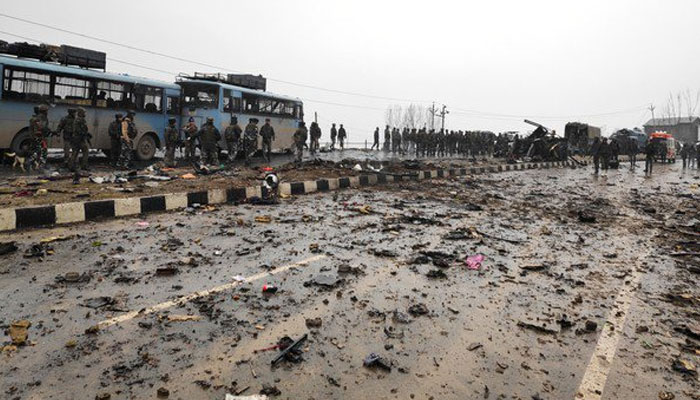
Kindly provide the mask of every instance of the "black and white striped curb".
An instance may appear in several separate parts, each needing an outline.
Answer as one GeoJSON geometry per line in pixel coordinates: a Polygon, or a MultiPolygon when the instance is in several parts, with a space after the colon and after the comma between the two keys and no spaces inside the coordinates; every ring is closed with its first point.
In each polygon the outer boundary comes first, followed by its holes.
{"type": "MultiPolygon", "coordinates": [[[[42,206],[0,209],[0,231],[10,231],[20,229],[41,227],[89,221],[182,209],[197,204],[201,205],[214,204],[235,204],[242,203],[253,197],[264,197],[266,188],[262,186],[253,187],[220,189],[182,193],[174,193],[142,197],[123,198],[82,202],[73,202],[42,206]]],[[[424,170],[403,174],[370,173],[356,176],[335,178],[324,178],[310,181],[296,182],[284,182],[280,184],[279,190],[282,195],[296,195],[397,182],[438,178],[463,175],[546,168],[576,166],[571,162],[557,162],[528,163],[469,168],[424,170]]]]}

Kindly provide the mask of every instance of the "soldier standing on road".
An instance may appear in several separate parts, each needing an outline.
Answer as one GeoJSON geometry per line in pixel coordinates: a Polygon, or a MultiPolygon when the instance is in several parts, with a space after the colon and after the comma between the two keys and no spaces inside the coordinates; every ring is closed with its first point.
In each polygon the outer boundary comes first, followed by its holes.
{"type": "Polygon", "coordinates": [[[331,150],[334,150],[336,141],[337,133],[338,133],[335,125],[337,124],[333,123],[330,131],[331,147],[330,145],[331,150]]]}
{"type": "Polygon", "coordinates": [[[690,152],[689,156],[690,160],[690,164],[691,168],[695,168],[696,166],[700,168],[700,154],[698,154],[700,149],[698,148],[700,144],[695,144],[691,143],[690,146],[690,152]]]}
{"type": "Polygon", "coordinates": [[[218,129],[214,125],[214,121],[213,117],[208,117],[205,124],[200,129],[193,138],[198,138],[201,144],[201,159],[202,163],[212,165],[219,165],[218,156],[218,143],[221,139],[221,135],[218,129]]]}
{"type": "Polygon", "coordinates": [[[120,140],[121,132],[122,114],[118,113],[115,116],[115,120],[110,123],[108,130],[111,145],[110,148],[110,158],[111,164],[114,168],[117,165],[118,159],[121,152],[121,138],[120,140]]]}
{"type": "Polygon", "coordinates": [[[637,140],[630,137],[628,140],[627,146],[628,154],[630,161],[630,169],[634,169],[636,166],[636,158],[637,154],[639,151],[637,140]]]}
{"type": "Polygon", "coordinates": [[[656,146],[655,142],[651,140],[647,140],[645,148],[645,175],[651,176],[653,168],[654,159],[656,152],[656,146]]]}
{"type": "Polygon", "coordinates": [[[593,141],[591,147],[591,154],[593,158],[594,170],[594,174],[598,176],[600,164],[600,149],[601,145],[600,140],[597,136],[593,141]]]}
{"type": "Polygon", "coordinates": [[[237,117],[232,116],[230,125],[225,129],[224,135],[227,147],[228,155],[228,160],[232,163],[235,159],[237,154],[241,139],[242,129],[238,124],[237,117]]]}
{"type": "Polygon", "coordinates": [[[373,144],[370,150],[374,150],[376,146],[377,151],[378,149],[379,151],[379,129],[377,126],[376,128],[373,135],[373,144]]]}
{"type": "Polygon", "coordinates": [[[166,147],[165,158],[164,162],[167,167],[175,167],[176,164],[175,159],[175,150],[179,143],[180,138],[179,131],[176,125],[176,118],[172,117],[168,120],[169,124],[165,129],[164,139],[165,138],[166,147]]]}
{"type": "Polygon", "coordinates": [[[310,150],[311,154],[315,154],[315,152],[319,150],[319,141],[322,134],[320,127],[317,122],[311,122],[310,131],[310,140],[311,138],[310,146],[310,150]]]}
{"type": "Polygon", "coordinates": [[[266,117],[265,123],[260,129],[260,134],[262,138],[262,149],[263,155],[269,163],[271,160],[271,155],[272,143],[275,139],[275,133],[273,128],[270,123],[270,119],[266,117]]]}
{"type": "Polygon", "coordinates": [[[74,108],[68,108],[67,115],[62,118],[59,123],[57,127],[57,133],[62,135],[63,141],[64,153],[63,166],[67,168],[69,167],[71,155],[71,140],[72,136],[73,122],[75,118],[75,114],[77,110],[74,108]]]}
{"type": "Polygon", "coordinates": [[[82,152],[81,163],[81,169],[88,170],[88,142],[91,138],[85,117],[86,115],[85,109],[81,107],[82,108],[78,108],[77,115],[73,123],[72,148],[70,167],[73,172],[77,172],[77,164],[79,153],[82,152]]]}
{"type": "Polygon", "coordinates": [[[609,163],[612,156],[612,146],[608,143],[607,138],[603,138],[599,149],[599,153],[600,159],[602,166],[603,174],[607,174],[609,167],[609,163]]]}
{"type": "MultiPolygon", "coordinates": [[[[303,149],[307,139],[307,130],[303,121],[300,121],[298,129],[294,132],[293,138],[295,145],[295,161],[297,164],[301,163],[303,156],[303,149]]],[[[342,147],[342,140],[341,145],[342,147]]],[[[342,124],[341,127],[342,130],[342,124]]]]}
{"type": "Polygon", "coordinates": [[[391,141],[391,135],[389,125],[386,125],[384,131],[384,145],[383,143],[384,152],[388,152],[390,151],[391,141]]]}
{"type": "Polygon", "coordinates": [[[195,159],[196,140],[194,138],[199,130],[197,126],[193,117],[190,117],[187,123],[183,129],[185,136],[184,141],[185,159],[187,163],[193,163],[195,159]]]}
{"type": "Polygon", "coordinates": [[[47,115],[49,107],[43,104],[34,108],[35,114],[30,119],[29,125],[32,141],[30,153],[30,159],[34,161],[39,168],[43,168],[46,164],[48,155],[46,138],[51,134],[48,125],[48,119],[47,115]]]}
{"type": "Polygon", "coordinates": [[[245,129],[244,134],[244,143],[245,161],[246,165],[249,165],[250,160],[254,155],[257,150],[257,143],[258,129],[257,124],[258,120],[255,118],[251,118],[245,129]]]}
{"type": "Polygon", "coordinates": [[[133,140],[139,134],[134,123],[135,113],[130,110],[122,120],[121,129],[121,135],[120,137],[121,141],[120,150],[121,148],[119,159],[117,163],[117,167],[125,169],[130,168],[133,148],[133,140]]]}
{"type": "Polygon", "coordinates": [[[688,158],[690,154],[690,146],[688,143],[684,143],[680,151],[680,155],[682,160],[682,168],[685,170],[688,164],[688,158]]]}
{"type": "Polygon", "coordinates": [[[340,149],[343,150],[344,148],[344,144],[346,137],[347,139],[347,134],[345,129],[343,126],[343,124],[340,124],[340,127],[338,131],[338,138],[340,149]]]}

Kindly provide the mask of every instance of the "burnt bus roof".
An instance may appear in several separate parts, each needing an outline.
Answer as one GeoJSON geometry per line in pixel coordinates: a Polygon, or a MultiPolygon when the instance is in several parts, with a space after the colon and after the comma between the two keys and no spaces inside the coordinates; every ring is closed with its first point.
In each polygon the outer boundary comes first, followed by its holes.
{"type": "Polygon", "coordinates": [[[180,87],[176,84],[163,81],[146,78],[124,74],[119,74],[80,68],[79,67],[65,66],[53,63],[24,59],[20,59],[9,56],[0,55],[0,64],[26,69],[38,70],[76,76],[85,78],[120,82],[160,87],[179,91],[180,87]]]}

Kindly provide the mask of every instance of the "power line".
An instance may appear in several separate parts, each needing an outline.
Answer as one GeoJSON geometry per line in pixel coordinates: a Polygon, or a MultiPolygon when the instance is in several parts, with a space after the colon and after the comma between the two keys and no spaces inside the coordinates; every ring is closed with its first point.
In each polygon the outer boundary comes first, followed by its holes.
{"type": "MultiPolygon", "coordinates": [[[[111,57],[107,57],[108,61],[124,64],[143,69],[161,73],[176,76],[177,74],[176,72],[168,71],[163,70],[138,64],[117,59],[111,57]]],[[[40,43],[43,41],[37,39],[15,34],[1,30],[0,29],[0,33],[5,35],[10,36],[21,39],[40,43]]]]}
{"type": "MultiPolygon", "coordinates": [[[[1,13],[0,16],[10,19],[70,34],[124,48],[145,53],[218,70],[236,73],[242,72],[206,63],[191,60],[180,57],[117,42],[69,30],[38,22],[1,13]]],[[[532,118],[558,120],[606,116],[635,112],[641,109],[641,106],[625,110],[593,114],[582,114],[565,116],[523,115],[497,113],[461,108],[452,108],[454,114],[467,116],[497,119],[513,119],[532,118]]],[[[317,86],[309,85],[268,77],[267,79],[271,81],[317,90],[346,95],[378,99],[418,103],[431,103],[426,101],[372,95],[325,88],[317,86]]],[[[108,60],[160,73],[178,75],[175,73],[117,59],[110,58],[108,60]]],[[[336,106],[354,108],[376,110],[385,110],[373,107],[321,101],[306,99],[307,101],[336,106]]],[[[42,41],[6,32],[0,31],[2,33],[27,40],[38,42],[42,41]]]]}
{"type": "MultiPolygon", "coordinates": [[[[121,43],[106,39],[89,35],[50,25],[17,17],[2,13],[0,13],[0,16],[10,19],[34,25],[85,38],[128,49],[175,60],[218,70],[236,73],[243,73],[239,71],[227,68],[206,63],[196,61],[130,45],[121,43]]],[[[427,101],[372,95],[327,88],[288,81],[271,77],[267,77],[268,80],[280,83],[317,90],[346,95],[386,100],[407,102],[428,103],[427,101]]]]}

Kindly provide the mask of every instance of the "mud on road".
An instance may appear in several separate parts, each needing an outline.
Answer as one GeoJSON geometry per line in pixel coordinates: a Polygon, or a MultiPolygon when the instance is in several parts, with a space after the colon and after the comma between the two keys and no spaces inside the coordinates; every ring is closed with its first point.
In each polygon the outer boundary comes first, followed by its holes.
{"type": "Polygon", "coordinates": [[[224,206],[69,227],[1,235],[0,242],[15,241],[18,249],[0,257],[0,323],[4,329],[0,393],[7,399],[155,398],[159,395],[179,399],[223,399],[226,393],[248,395],[264,392],[279,398],[416,399],[514,398],[525,399],[615,399],[698,398],[698,285],[698,175],[663,166],[652,179],[622,170],[597,179],[582,169],[541,170],[404,183],[387,187],[293,197],[276,206],[224,206]],[[308,333],[297,354],[272,367],[280,338],[298,339],[308,333]],[[263,293],[263,284],[277,287],[276,292],[263,293]]]}

